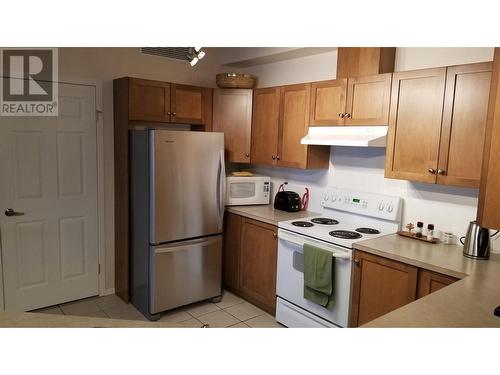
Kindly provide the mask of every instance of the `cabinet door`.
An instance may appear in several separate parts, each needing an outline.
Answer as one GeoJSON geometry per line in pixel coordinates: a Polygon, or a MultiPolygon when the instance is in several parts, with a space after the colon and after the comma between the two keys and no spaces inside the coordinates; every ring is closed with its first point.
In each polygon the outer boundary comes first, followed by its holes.
{"type": "Polygon", "coordinates": [[[254,92],[252,125],[251,158],[251,163],[256,164],[263,164],[272,165],[276,164],[277,152],[279,122],[280,104],[280,87],[257,89],[254,92]]]}
{"type": "Polygon", "coordinates": [[[439,148],[446,68],[438,68],[394,73],[393,77],[387,146],[385,177],[400,179],[431,183],[435,183],[439,148]]]}
{"type": "Polygon", "coordinates": [[[479,187],[484,144],[487,112],[491,78],[492,62],[448,67],[447,72],[445,97],[439,157],[437,183],[444,184],[462,186],[475,188],[479,187]]]}
{"type": "Polygon", "coordinates": [[[171,105],[172,117],[171,122],[177,123],[200,124],[204,124],[203,92],[203,88],[199,87],[175,84],[171,84],[171,105]]]}
{"type": "Polygon", "coordinates": [[[243,221],[241,243],[240,268],[240,290],[249,300],[267,311],[271,312],[275,312],[276,296],[277,245],[277,227],[247,218],[242,218],[243,221]]]}
{"type": "Polygon", "coordinates": [[[223,265],[224,269],[224,273],[223,277],[224,285],[229,287],[235,290],[239,290],[239,278],[240,256],[241,237],[242,217],[238,215],[227,212],[225,213],[224,232],[224,255],[223,257],[224,261],[223,265]]]}
{"type": "Polygon", "coordinates": [[[449,276],[426,270],[420,269],[418,276],[418,289],[417,298],[423,297],[438,290],[443,288],[459,280],[459,279],[449,276]]]}
{"type": "Polygon", "coordinates": [[[486,131],[482,169],[477,217],[478,223],[481,226],[493,229],[500,229],[500,193],[500,163],[499,159],[500,151],[500,47],[495,47],[492,78],[489,101],[486,131]]]}
{"type": "Polygon", "coordinates": [[[225,140],[226,160],[237,163],[250,163],[251,131],[252,109],[252,90],[238,89],[215,89],[214,94],[213,132],[223,132],[225,140]]]}
{"type": "Polygon", "coordinates": [[[146,80],[131,78],[129,82],[130,86],[129,107],[129,119],[133,121],[169,122],[170,118],[170,84],[165,82],[146,80]]]}
{"type": "Polygon", "coordinates": [[[417,268],[412,266],[363,252],[356,251],[355,256],[355,260],[352,296],[351,317],[351,325],[356,326],[361,325],[411,302],[415,300],[417,283],[417,268]]]}
{"type": "Polygon", "coordinates": [[[308,132],[310,98],[311,84],[301,84],[282,87],[281,96],[280,120],[278,147],[278,165],[287,167],[302,168],[307,168],[307,157],[308,149],[307,145],[303,145],[299,142],[308,132]]]}
{"type": "Polygon", "coordinates": [[[377,75],[353,78],[348,79],[347,97],[345,125],[388,125],[392,74],[388,73],[377,75]]]}
{"type": "Polygon", "coordinates": [[[346,104],[346,97],[347,79],[339,79],[330,81],[314,82],[312,83],[311,92],[310,126],[325,126],[344,125],[344,116],[346,104]]]}

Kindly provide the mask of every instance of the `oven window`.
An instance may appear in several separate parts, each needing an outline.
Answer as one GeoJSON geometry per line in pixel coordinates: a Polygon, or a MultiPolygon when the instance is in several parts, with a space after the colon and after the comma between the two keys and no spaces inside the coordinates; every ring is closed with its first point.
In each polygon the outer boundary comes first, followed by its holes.
{"type": "Polygon", "coordinates": [[[230,186],[230,197],[239,199],[242,198],[250,198],[255,196],[255,183],[241,182],[243,183],[231,183],[230,186]]]}

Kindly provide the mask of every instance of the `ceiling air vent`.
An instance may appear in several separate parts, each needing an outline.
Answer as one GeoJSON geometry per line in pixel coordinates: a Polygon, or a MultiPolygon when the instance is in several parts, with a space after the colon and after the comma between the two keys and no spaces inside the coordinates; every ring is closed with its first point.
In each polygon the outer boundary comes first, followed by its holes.
{"type": "Polygon", "coordinates": [[[188,56],[192,47],[141,47],[141,53],[151,55],[180,60],[184,61],[188,60],[188,56]]]}

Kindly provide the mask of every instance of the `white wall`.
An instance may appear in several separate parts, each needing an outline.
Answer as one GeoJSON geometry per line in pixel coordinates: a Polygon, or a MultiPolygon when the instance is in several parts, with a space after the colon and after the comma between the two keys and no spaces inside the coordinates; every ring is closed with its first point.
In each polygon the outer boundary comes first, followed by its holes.
{"type": "MultiPolygon", "coordinates": [[[[310,210],[320,210],[321,191],[328,185],[398,196],[404,198],[404,208],[403,223],[422,221],[435,224],[438,230],[451,231],[460,236],[464,234],[469,221],[475,219],[477,206],[477,189],[457,188],[439,185],[416,183],[400,180],[384,179],[385,148],[331,147],[330,170],[318,171],[303,171],[285,168],[256,167],[256,171],[273,177],[274,189],[285,180],[289,181],[291,189],[301,193],[305,186],[311,187],[311,195],[310,210]]],[[[259,77],[259,87],[288,84],[336,78],[336,58],[332,58],[335,52],[295,60],[257,66],[246,71],[259,77]]],[[[406,70],[492,60],[493,56],[493,48],[398,48],[396,56],[396,70],[406,70]]],[[[495,248],[500,248],[500,241],[497,241],[495,248]]]]}
{"type": "Polygon", "coordinates": [[[193,68],[186,62],[172,60],[140,54],[139,48],[59,48],[59,73],[61,77],[68,77],[98,80],[102,81],[103,88],[104,143],[105,203],[105,216],[106,288],[114,288],[114,176],[113,139],[113,79],[126,76],[213,87],[215,86],[215,75],[226,70],[215,64],[211,63],[208,55],[193,68]]]}

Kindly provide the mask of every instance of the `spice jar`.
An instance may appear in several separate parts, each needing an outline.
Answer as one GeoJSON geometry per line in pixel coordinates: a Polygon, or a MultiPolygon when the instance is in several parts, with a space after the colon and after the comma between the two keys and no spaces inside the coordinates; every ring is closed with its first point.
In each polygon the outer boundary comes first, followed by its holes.
{"type": "Polygon", "coordinates": [[[424,223],[419,221],[418,223],[417,221],[417,227],[415,231],[415,237],[421,238],[422,236],[423,231],[423,227],[424,223]]]}
{"type": "Polygon", "coordinates": [[[427,229],[427,239],[428,241],[432,241],[434,237],[434,225],[432,224],[428,224],[427,229]]]}

